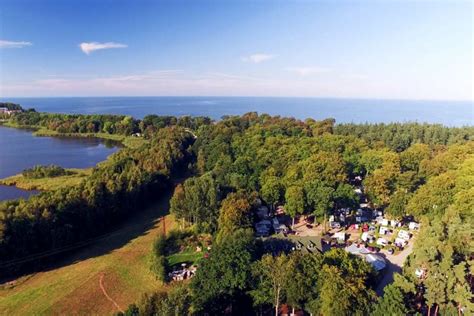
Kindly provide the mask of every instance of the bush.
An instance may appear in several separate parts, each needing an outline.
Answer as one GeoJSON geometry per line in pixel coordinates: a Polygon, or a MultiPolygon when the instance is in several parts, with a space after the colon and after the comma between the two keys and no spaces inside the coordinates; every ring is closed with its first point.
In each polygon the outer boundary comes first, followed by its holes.
{"type": "Polygon", "coordinates": [[[71,174],[72,173],[68,171],[61,167],[56,165],[52,165],[46,166],[37,165],[32,168],[26,169],[22,172],[22,174],[25,178],[36,179],[50,177],[55,177],[67,175],[71,174]]]}
{"type": "Polygon", "coordinates": [[[166,256],[153,254],[152,258],[151,271],[154,273],[158,280],[159,280],[163,282],[167,281],[168,267],[166,256]]]}

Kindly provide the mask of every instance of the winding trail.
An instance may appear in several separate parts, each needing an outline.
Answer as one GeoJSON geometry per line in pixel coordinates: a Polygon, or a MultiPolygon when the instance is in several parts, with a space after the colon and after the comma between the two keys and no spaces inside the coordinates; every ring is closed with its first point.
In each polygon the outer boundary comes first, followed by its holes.
{"type": "Polygon", "coordinates": [[[105,275],[103,272],[100,276],[99,281],[99,285],[104,295],[109,301],[113,303],[118,310],[119,311],[123,313],[124,313],[124,310],[118,305],[116,301],[111,298],[106,291],[104,286],[103,283],[103,279],[105,275]]]}

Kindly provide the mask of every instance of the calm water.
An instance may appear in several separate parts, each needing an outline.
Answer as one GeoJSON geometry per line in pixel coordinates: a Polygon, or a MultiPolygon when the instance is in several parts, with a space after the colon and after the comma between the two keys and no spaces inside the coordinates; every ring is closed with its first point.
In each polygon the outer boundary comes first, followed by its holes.
{"type": "Polygon", "coordinates": [[[413,121],[435,123],[439,123],[450,126],[474,125],[474,102],[438,101],[416,101],[382,100],[305,98],[238,97],[77,97],[75,98],[12,98],[1,100],[19,103],[25,107],[34,107],[39,111],[69,113],[99,113],[131,115],[139,119],[148,114],[169,115],[179,116],[183,115],[206,116],[218,119],[225,115],[237,115],[252,111],[275,115],[288,116],[304,119],[309,117],[317,119],[332,117],[340,123],[345,122],[400,122],[413,121]]]}
{"type": "MultiPolygon", "coordinates": [[[[76,138],[36,137],[29,131],[3,127],[0,126],[0,178],[6,177],[17,174],[25,169],[39,164],[44,165],[55,164],[67,168],[84,168],[94,166],[99,162],[104,160],[111,154],[117,150],[117,147],[106,145],[103,141],[96,139],[76,138]]],[[[0,186],[0,200],[29,196],[32,192],[20,190],[13,187],[0,186]]]]}

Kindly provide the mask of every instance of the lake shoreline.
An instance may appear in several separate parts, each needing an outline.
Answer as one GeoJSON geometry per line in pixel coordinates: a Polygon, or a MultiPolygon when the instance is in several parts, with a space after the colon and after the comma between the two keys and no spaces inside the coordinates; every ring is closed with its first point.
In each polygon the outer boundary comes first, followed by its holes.
{"type": "Polygon", "coordinates": [[[106,160],[115,152],[125,147],[127,143],[123,140],[109,139],[95,135],[63,135],[42,130],[36,126],[21,126],[5,122],[0,122],[0,147],[7,149],[0,152],[0,202],[22,198],[27,199],[32,195],[43,191],[54,190],[71,185],[76,185],[85,177],[85,173],[89,174],[90,170],[106,160]],[[76,170],[75,175],[57,178],[45,179],[23,179],[21,175],[23,170],[39,165],[52,165],[57,165],[70,170],[76,170]]]}
{"type": "Polygon", "coordinates": [[[76,168],[70,168],[65,170],[71,174],[54,177],[46,177],[42,178],[34,179],[25,178],[21,173],[1,179],[0,180],[0,185],[15,187],[22,190],[29,191],[45,191],[56,190],[64,187],[77,185],[81,181],[92,173],[92,168],[86,168],[82,169],[76,168]]]}
{"type": "Polygon", "coordinates": [[[42,137],[51,137],[74,138],[85,138],[94,139],[112,142],[114,146],[121,147],[121,146],[135,148],[148,141],[140,137],[128,136],[115,134],[99,133],[61,133],[56,131],[50,130],[41,126],[29,125],[22,125],[14,124],[7,120],[7,121],[0,122],[0,126],[22,130],[31,131],[33,136],[42,137]]]}

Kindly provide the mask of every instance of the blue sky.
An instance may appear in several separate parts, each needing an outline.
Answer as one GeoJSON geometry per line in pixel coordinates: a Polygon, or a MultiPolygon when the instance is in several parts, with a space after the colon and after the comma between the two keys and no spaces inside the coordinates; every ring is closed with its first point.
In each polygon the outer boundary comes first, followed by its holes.
{"type": "Polygon", "coordinates": [[[471,1],[193,1],[54,0],[0,0],[0,96],[94,96],[177,95],[254,96],[304,96],[357,98],[473,100],[473,10],[471,1]]]}

